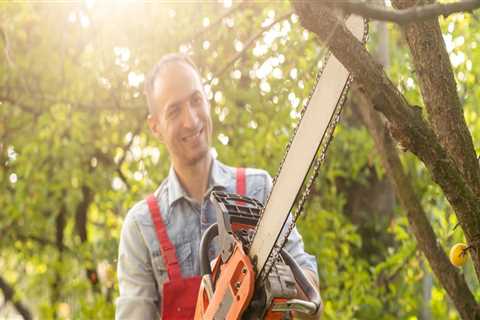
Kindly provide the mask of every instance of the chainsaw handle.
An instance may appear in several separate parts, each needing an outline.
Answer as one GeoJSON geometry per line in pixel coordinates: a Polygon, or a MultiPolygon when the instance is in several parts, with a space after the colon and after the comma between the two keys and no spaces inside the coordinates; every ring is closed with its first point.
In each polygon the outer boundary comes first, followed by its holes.
{"type": "Polygon", "coordinates": [[[289,266],[294,276],[295,280],[308,299],[308,301],[305,301],[297,299],[292,299],[285,302],[286,305],[290,305],[292,307],[296,305],[301,309],[297,311],[310,315],[316,314],[321,307],[322,302],[319,294],[317,290],[311,283],[307,278],[304,272],[298,264],[288,252],[284,249],[281,250],[281,255],[286,264],[289,266]]]}
{"type": "Polygon", "coordinates": [[[218,234],[218,225],[219,224],[215,223],[208,227],[201,239],[200,246],[200,272],[202,277],[207,274],[211,276],[212,272],[211,267],[208,255],[209,246],[211,242],[218,234]]]}

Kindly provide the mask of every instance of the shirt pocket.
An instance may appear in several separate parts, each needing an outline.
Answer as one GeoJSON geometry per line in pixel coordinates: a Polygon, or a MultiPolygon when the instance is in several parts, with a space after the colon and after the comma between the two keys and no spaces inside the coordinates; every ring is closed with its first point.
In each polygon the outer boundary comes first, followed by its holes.
{"type": "MultiPolygon", "coordinates": [[[[177,260],[181,267],[182,276],[189,275],[193,273],[193,259],[191,246],[189,242],[188,243],[184,243],[176,246],[176,254],[177,260]]],[[[159,250],[158,252],[154,252],[152,262],[153,260],[153,266],[155,274],[158,275],[157,278],[161,278],[167,275],[167,267],[163,258],[159,250]]]]}

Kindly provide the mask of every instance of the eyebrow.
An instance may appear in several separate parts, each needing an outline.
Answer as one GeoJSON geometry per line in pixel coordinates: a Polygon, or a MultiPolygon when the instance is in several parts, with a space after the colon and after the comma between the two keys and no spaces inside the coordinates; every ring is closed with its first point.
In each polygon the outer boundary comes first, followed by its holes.
{"type": "Polygon", "coordinates": [[[192,93],[181,99],[168,103],[167,104],[165,108],[165,111],[169,113],[170,109],[176,108],[177,106],[186,100],[190,99],[195,95],[198,93],[200,93],[200,90],[196,89],[192,92],[192,93]]]}

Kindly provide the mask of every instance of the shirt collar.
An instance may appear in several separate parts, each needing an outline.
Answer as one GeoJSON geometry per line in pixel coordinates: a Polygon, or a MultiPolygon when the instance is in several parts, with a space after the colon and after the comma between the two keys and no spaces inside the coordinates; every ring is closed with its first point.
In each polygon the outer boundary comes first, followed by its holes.
{"type": "MultiPolygon", "coordinates": [[[[234,182],[235,184],[235,178],[227,167],[219,161],[212,156],[212,163],[210,168],[208,184],[206,195],[209,195],[213,189],[229,189],[234,182]]],[[[182,198],[190,199],[187,193],[181,184],[175,171],[172,165],[169,170],[168,181],[168,202],[171,207],[173,203],[182,198]]]]}
{"type": "Polygon", "coordinates": [[[188,197],[188,195],[182,186],[179,180],[173,167],[174,166],[171,166],[169,171],[168,180],[168,203],[170,208],[174,202],[182,198],[184,198],[188,197]]]}
{"type": "Polygon", "coordinates": [[[228,168],[219,161],[215,159],[213,159],[210,171],[209,182],[207,190],[207,195],[214,188],[222,188],[226,189],[234,182],[234,178],[228,168]]]}

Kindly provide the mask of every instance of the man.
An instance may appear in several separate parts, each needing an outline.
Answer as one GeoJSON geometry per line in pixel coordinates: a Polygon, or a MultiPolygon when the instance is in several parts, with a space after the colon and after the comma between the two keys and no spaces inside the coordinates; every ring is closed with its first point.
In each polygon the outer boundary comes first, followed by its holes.
{"type": "MultiPolygon", "coordinates": [[[[122,228],[119,248],[118,275],[120,295],[117,301],[116,319],[158,319],[161,314],[164,319],[190,318],[193,314],[199,282],[199,245],[202,233],[217,219],[209,195],[213,188],[221,188],[229,192],[242,192],[264,203],[272,185],[270,176],[264,170],[254,169],[238,170],[224,165],[214,158],[210,151],[212,132],[212,120],[210,114],[210,105],[206,97],[198,70],[194,64],[186,55],[172,54],[163,57],[146,79],[145,89],[149,110],[148,124],[154,136],[166,146],[171,160],[170,173],[153,195],[135,205],[128,213],[122,228]]],[[[305,271],[311,281],[318,287],[315,258],[304,252],[302,239],[295,229],[287,243],[287,249],[297,262],[305,271]]]]}

